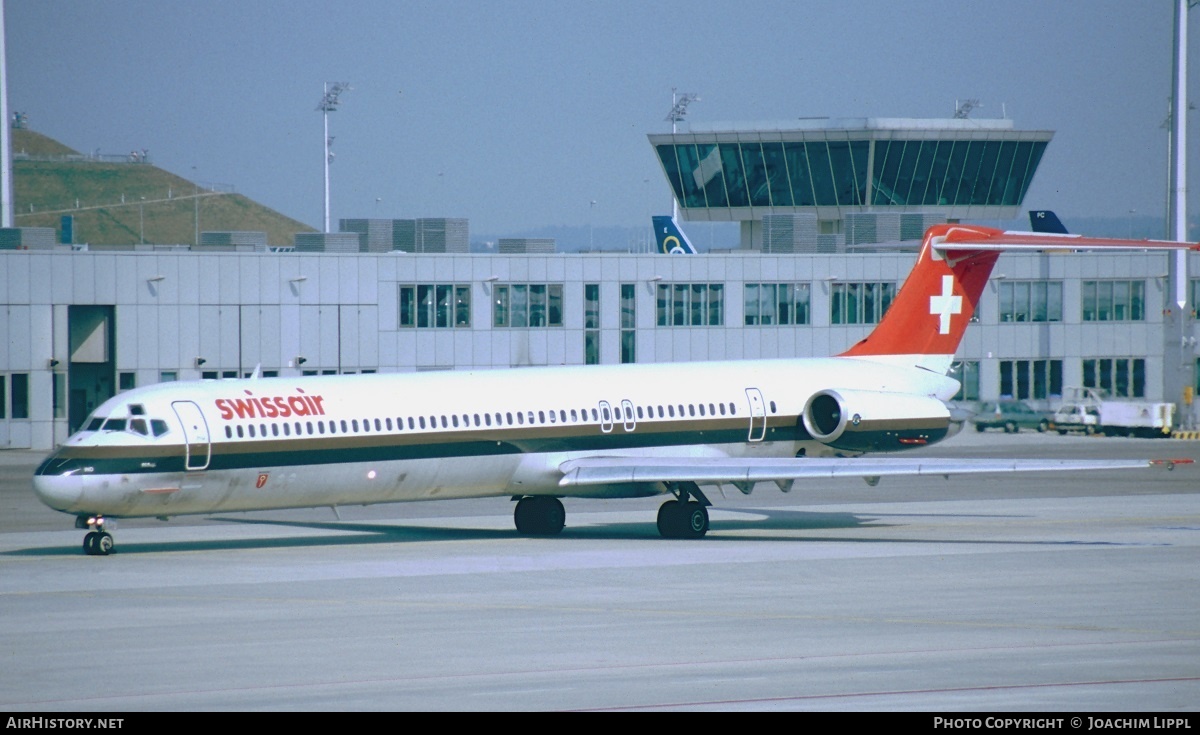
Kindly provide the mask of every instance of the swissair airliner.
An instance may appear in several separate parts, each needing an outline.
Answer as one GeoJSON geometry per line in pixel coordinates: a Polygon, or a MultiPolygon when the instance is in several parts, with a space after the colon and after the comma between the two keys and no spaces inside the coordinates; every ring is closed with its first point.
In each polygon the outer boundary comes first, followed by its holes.
{"type": "Polygon", "coordinates": [[[657,516],[658,530],[666,538],[699,538],[709,531],[709,501],[700,486],[733,485],[747,494],[762,481],[789,492],[797,481],[850,476],[876,483],[882,476],[1148,467],[1153,460],[953,460],[889,456],[865,459],[867,453],[895,453],[941,441],[960,429],[963,419],[947,405],[960,384],[946,373],[999,254],[1005,250],[1200,249],[1200,245],[1160,241],[1107,240],[1068,235],[1006,232],[977,226],[937,225],[926,233],[915,267],[878,325],[867,337],[835,357],[672,364],[552,367],[505,370],[170,382],[129,390],[102,403],[81,429],[37,468],[33,483],[38,495],[49,507],[76,516],[87,554],[104,555],[114,550],[110,519],[496,496],[515,499],[515,525],[520,534],[557,535],[566,523],[562,497],[621,498],[668,495],[657,516]]]}

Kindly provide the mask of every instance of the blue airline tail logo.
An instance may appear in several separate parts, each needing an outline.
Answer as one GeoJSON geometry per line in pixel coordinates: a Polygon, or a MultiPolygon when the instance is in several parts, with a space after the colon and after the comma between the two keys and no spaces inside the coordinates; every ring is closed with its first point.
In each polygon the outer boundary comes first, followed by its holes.
{"type": "Polygon", "coordinates": [[[668,215],[652,216],[659,252],[663,254],[696,254],[697,252],[676,224],[673,217],[668,215]]]}
{"type": "Polygon", "coordinates": [[[1045,210],[1030,210],[1029,214],[1032,232],[1058,234],[1070,234],[1053,211],[1045,210]]]}

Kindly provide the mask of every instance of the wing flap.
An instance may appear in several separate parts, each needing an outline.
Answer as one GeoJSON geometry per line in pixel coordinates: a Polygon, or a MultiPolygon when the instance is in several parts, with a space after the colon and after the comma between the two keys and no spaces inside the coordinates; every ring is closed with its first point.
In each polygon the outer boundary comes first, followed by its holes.
{"type": "Polygon", "coordinates": [[[1136,459],[1096,460],[1024,459],[876,458],[806,458],[786,459],[599,457],[570,460],[559,466],[563,475],[558,484],[563,487],[625,483],[672,482],[695,482],[699,484],[729,484],[841,477],[928,476],[1018,472],[1101,471],[1149,468],[1162,460],[1136,459]]]}

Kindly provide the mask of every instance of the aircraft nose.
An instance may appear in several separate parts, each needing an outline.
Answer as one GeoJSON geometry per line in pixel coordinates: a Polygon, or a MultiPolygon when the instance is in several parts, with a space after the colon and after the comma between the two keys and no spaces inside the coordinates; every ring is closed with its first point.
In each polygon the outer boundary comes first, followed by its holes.
{"type": "Polygon", "coordinates": [[[41,501],[50,508],[70,513],[72,506],[77,503],[82,493],[82,481],[73,470],[65,468],[65,463],[56,455],[51,455],[38,467],[32,479],[33,489],[41,501]]]}

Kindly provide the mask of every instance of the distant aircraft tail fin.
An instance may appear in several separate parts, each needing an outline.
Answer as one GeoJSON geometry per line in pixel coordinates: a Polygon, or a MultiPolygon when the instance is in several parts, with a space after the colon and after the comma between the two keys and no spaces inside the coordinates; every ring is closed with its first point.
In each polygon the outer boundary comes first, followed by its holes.
{"type": "Polygon", "coordinates": [[[697,252],[688,239],[679,228],[673,216],[667,215],[652,216],[659,252],[663,254],[696,254],[697,252]]]}
{"type": "Polygon", "coordinates": [[[1068,234],[1068,230],[1062,223],[1054,212],[1049,210],[1029,210],[1029,215],[1032,231],[1040,233],[1068,234]]]}

